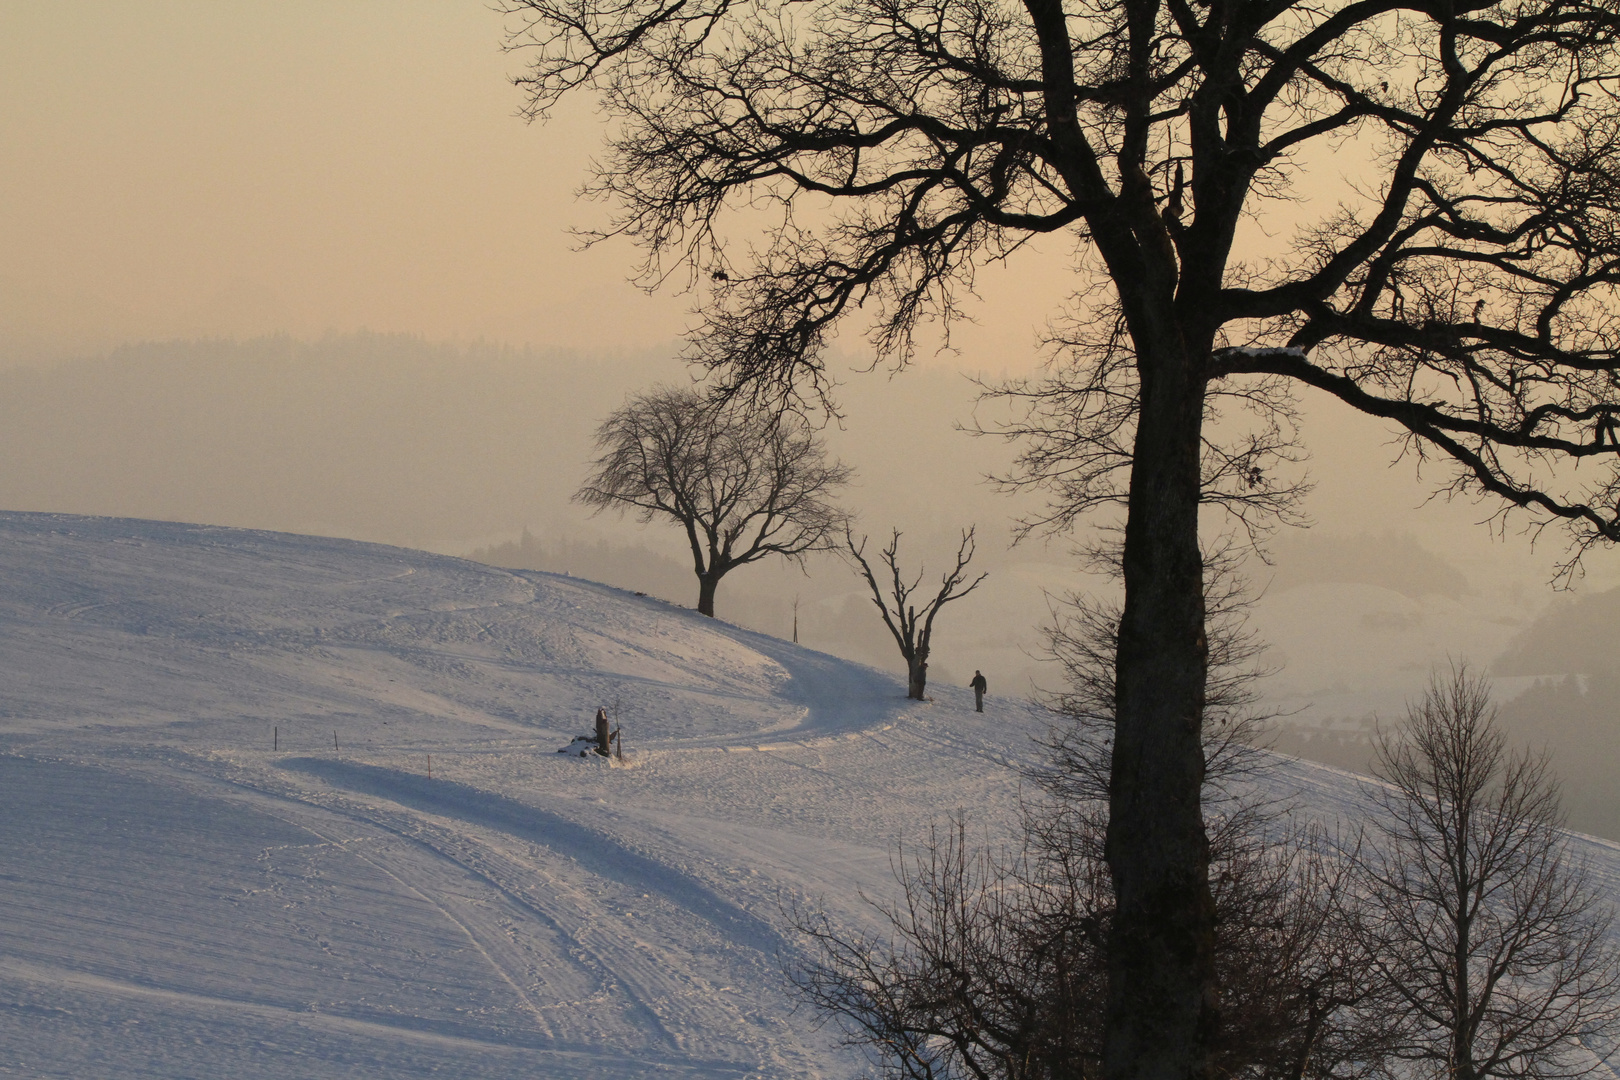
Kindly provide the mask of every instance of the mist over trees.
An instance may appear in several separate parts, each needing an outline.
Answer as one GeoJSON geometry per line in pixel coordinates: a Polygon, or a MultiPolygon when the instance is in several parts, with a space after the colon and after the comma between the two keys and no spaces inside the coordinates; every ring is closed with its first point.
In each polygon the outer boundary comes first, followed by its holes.
{"type": "Polygon", "coordinates": [[[618,402],[626,385],[646,384],[667,364],[667,352],[586,356],[567,350],[429,341],[412,335],[357,333],[302,340],[282,334],[244,340],[190,340],[138,343],[47,369],[0,371],[0,497],[9,508],[162,519],[339,536],[453,552],[530,523],[555,522],[578,481],[595,421],[618,402]],[[534,460],[555,463],[537,473],[534,460]]]}
{"type": "Polygon", "coordinates": [[[1498,723],[1517,742],[1546,749],[1551,768],[1562,784],[1562,801],[1570,828],[1620,841],[1620,703],[1620,674],[1611,670],[1585,677],[1569,676],[1539,680],[1517,697],[1502,704],[1498,723]]]}
{"type": "Polygon", "coordinates": [[[1331,536],[1314,531],[1291,531],[1278,535],[1269,545],[1273,561],[1268,589],[1280,592],[1294,586],[1312,583],[1349,583],[1368,584],[1393,590],[1409,597],[1440,596],[1456,601],[1471,593],[1468,578],[1442,556],[1425,547],[1411,534],[1392,533],[1331,536]]]}
{"type": "MultiPolygon", "coordinates": [[[[1605,591],[1556,597],[1539,616],[1527,621],[1488,666],[1500,694],[1496,723],[1512,741],[1545,750],[1561,786],[1561,802],[1571,829],[1620,841],[1620,659],[1620,590],[1605,591]]],[[[1396,724],[1396,713],[1325,716],[1325,704],[1310,715],[1280,717],[1267,739],[1277,750],[1365,774],[1373,770],[1376,728],[1396,724]]],[[[1388,588],[1410,579],[1381,574],[1374,581],[1388,588]]]]}
{"type": "MultiPolygon", "coordinates": [[[[629,392],[681,374],[667,344],[653,351],[577,350],[431,340],[407,334],[354,333],[303,339],[287,336],[142,342],[46,367],[0,367],[0,502],[13,509],[153,518],[342,536],[457,553],[516,538],[525,525],[549,541],[564,534],[636,544],[636,526],[594,527],[569,498],[585,475],[594,428],[629,392]]],[[[984,448],[951,427],[971,406],[972,386],[953,371],[917,371],[902,387],[860,379],[848,393],[846,430],[824,432],[837,454],[861,465],[861,486],[849,494],[855,509],[878,505],[910,526],[918,541],[955,541],[955,524],[931,512],[948,497],[957,516],[1000,521],[1009,505],[988,487],[969,482],[983,466],[984,448]],[[897,470],[901,446],[914,447],[942,470],[937,485],[897,470]]],[[[984,555],[1002,558],[1000,542],[984,555]]]]}

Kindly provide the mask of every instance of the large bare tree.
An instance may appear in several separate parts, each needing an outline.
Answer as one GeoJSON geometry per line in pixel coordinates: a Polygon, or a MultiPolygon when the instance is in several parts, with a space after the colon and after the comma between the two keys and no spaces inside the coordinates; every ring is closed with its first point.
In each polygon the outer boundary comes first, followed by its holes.
{"type": "Polygon", "coordinates": [[[1207,656],[1199,542],[1200,508],[1214,500],[1254,523],[1289,506],[1287,407],[1293,388],[1309,387],[1399,428],[1416,454],[1450,463],[1443,482],[1570,525],[1576,548],[1620,537],[1614,289],[1620,266],[1620,110],[1616,110],[1618,0],[771,0],[502,0],[533,63],[519,81],[536,116],[575,90],[595,95],[613,123],[592,191],[618,204],[611,232],[643,243],[649,283],[685,266],[704,317],[691,354],[734,389],[775,397],[826,392],[822,347],[837,320],[863,307],[877,349],[904,362],[921,320],[951,317],[986,261],[1017,258],[1031,238],[1058,233],[1073,247],[1071,320],[1056,335],[1068,349],[1054,385],[1040,388],[1032,478],[1055,486],[1057,523],[1094,506],[1124,509],[1123,605],[1118,635],[1108,859],[1117,901],[1104,1072],[1110,1080],[1181,1080],[1208,1075],[1217,995],[1199,738],[1207,656]],[[1358,182],[1324,190],[1296,183],[1308,164],[1331,158],[1358,182]],[[1224,395],[1255,410],[1256,422],[1232,430],[1212,421],[1224,395]],[[755,243],[727,244],[730,233],[772,219],[755,243]]]}
{"type": "Polygon", "coordinates": [[[1375,770],[1384,783],[1374,794],[1382,808],[1358,857],[1361,909],[1356,920],[1365,947],[1376,958],[1408,1021],[1398,1055],[1415,1065],[1414,1076],[1453,1080],[1553,1080],[1586,1075],[1615,1044],[1620,967],[1608,933],[1613,912],[1571,855],[1546,754],[1511,750],[1495,721],[1486,682],[1459,665],[1447,678],[1436,677],[1401,729],[1383,732],[1377,740],[1375,770]]]}
{"type": "Polygon", "coordinates": [[[664,517],[680,525],[686,534],[699,583],[698,612],[713,617],[718,583],[732,569],[774,555],[795,559],[832,546],[848,515],[833,502],[834,492],[848,481],[853,470],[834,459],[829,461],[822,442],[799,416],[711,399],[691,388],[662,388],[633,396],[601,424],[596,435],[600,452],[591,474],[574,498],[595,508],[633,510],[645,522],[664,517]]]}

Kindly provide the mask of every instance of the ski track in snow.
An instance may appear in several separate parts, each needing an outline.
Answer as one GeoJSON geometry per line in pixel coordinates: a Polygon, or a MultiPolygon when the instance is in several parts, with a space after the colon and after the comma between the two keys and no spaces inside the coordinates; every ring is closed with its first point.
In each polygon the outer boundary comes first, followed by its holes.
{"type": "MultiPolygon", "coordinates": [[[[860,894],[886,895],[896,841],[913,842],[957,812],[987,838],[1007,835],[1046,715],[1030,705],[993,696],[979,716],[965,688],[934,687],[932,703],[907,702],[898,678],[603,585],[357,542],[143,521],[0,512],[0,1013],[0,1076],[101,1077],[847,1077],[861,1064],[792,1002],[781,969],[795,947],[782,906],[818,898],[836,919],[874,925],[860,894]],[[629,752],[623,762],[576,756],[598,704],[616,708],[629,752]]],[[[1301,793],[1314,812],[1353,824],[1363,809],[1354,782],[1333,770],[1280,760],[1272,782],[1301,793]]],[[[1601,883],[1620,889],[1620,848],[1581,840],[1601,883]]]]}

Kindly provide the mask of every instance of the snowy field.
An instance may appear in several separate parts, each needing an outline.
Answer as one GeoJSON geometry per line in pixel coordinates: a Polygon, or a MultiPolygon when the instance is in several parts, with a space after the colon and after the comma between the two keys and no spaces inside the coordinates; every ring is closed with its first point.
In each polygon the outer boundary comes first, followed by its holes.
{"type": "MultiPolygon", "coordinates": [[[[1007,830],[1044,716],[1031,706],[992,695],[981,717],[963,688],[934,686],[932,703],[907,702],[900,679],[603,585],[347,541],[125,520],[0,513],[0,1075],[67,1077],[846,1077],[859,1067],[785,992],[780,958],[793,951],[779,909],[785,899],[813,897],[850,922],[869,918],[857,893],[886,890],[893,846],[959,809],[988,836],[1007,830]],[[622,764],[556,752],[588,729],[599,704],[618,713],[628,753],[622,764]]],[[[1350,783],[1332,770],[1279,761],[1275,780],[1324,814],[1355,814],[1350,783]]],[[[1611,891],[1620,879],[1615,846],[1583,841],[1611,891]]]]}

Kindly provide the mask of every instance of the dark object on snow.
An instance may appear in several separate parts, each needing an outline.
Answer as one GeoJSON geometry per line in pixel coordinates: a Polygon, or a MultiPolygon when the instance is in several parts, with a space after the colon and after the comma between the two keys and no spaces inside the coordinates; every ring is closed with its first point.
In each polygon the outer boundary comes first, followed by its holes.
{"type": "Polygon", "coordinates": [[[976,711],[983,713],[983,700],[987,690],[987,681],[980,671],[976,669],[974,678],[970,682],[969,686],[974,690],[976,711]]]}
{"type": "MultiPolygon", "coordinates": [[[[604,757],[612,756],[612,743],[619,739],[620,729],[610,730],[610,722],[604,706],[598,710],[595,722],[595,731],[596,753],[604,757]]],[[[619,755],[622,760],[622,742],[619,755]]]]}

